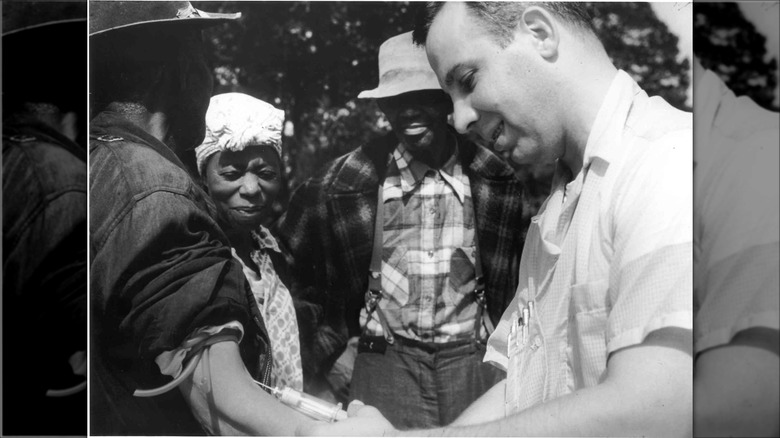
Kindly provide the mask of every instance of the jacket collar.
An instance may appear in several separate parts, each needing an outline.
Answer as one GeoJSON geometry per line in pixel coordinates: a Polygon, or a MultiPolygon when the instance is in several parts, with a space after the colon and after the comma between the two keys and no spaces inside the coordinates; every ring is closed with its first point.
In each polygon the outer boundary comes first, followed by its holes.
{"type": "Polygon", "coordinates": [[[3,124],[3,138],[13,139],[14,136],[18,136],[34,138],[35,140],[58,145],[69,151],[78,158],[86,163],[86,152],[83,147],[71,140],[55,129],[41,122],[33,117],[22,117],[3,124]]]}
{"type": "MultiPolygon", "coordinates": [[[[90,138],[93,140],[99,140],[104,136],[108,136],[135,143],[143,144],[150,147],[167,159],[189,173],[189,171],[172,149],[162,142],[138,126],[129,121],[118,113],[110,111],[103,111],[90,121],[90,138]]],[[[92,141],[90,148],[90,152],[98,145],[92,141]]]]}

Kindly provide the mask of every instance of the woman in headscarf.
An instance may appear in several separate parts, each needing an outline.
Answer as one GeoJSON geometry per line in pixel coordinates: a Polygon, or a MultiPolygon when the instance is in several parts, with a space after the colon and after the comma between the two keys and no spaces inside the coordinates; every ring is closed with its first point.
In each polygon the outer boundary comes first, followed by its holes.
{"type": "Polygon", "coordinates": [[[262,225],[268,218],[282,186],[281,136],[284,112],[263,101],[241,93],[228,93],[212,96],[206,117],[206,134],[203,143],[195,149],[198,171],[207,190],[217,207],[219,223],[231,242],[233,256],[240,261],[269,334],[273,363],[271,381],[272,386],[286,386],[302,390],[302,372],[298,326],[290,293],[274,268],[274,262],[280,268],[283,260],[279,246],[267,228],[262,225]]]}

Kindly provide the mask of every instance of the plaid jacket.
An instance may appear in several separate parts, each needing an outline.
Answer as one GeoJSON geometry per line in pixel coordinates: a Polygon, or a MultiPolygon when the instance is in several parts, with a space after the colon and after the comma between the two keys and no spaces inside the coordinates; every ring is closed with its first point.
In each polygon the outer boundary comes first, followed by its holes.
{"type": "MultiPolygon", "coordinates": [[[[358,320],[368,283],[369,266],[371,257],[378,185],[383,181],[389,156],[398,143],[394,134],[390,133],[338,158],[295,190],[286,213],[280,220],[278,238],[290,255],[292,284],[291,291],[296,301],[300,331],[304,372],[307,377],[327,372],[343,350],[349,337],[359,335],[361,331],[358,320]]],[[[508,165],[491,152],[460,137],[461,146],[461,162],[471,184],[490,316],[496,324],[513,297],[517,286],[519,261],[526,227],[521,218],[521,185],[508,165]]]]}

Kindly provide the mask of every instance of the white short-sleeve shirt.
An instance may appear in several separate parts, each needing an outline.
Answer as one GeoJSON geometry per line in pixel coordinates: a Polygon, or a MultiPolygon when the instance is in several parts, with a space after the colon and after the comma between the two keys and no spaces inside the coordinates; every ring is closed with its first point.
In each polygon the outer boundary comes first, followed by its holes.
{"type": "Polygon", "coordinates": [[[678,110],[658,97],[649,98],[629,75],[621,70],[616,75],[597,115],[587,143],[582,173],[571,179],[560,162],[554,178],[552,193],[532,221],[521,260],[519,286],[515,297],[489,341],[485,360],[507,371],[506,413],[511,414],[539,403],[598,383],[606,369],[608,355],[620,349],[641,343],[649,333],[668,326],[692,330],[692,115],[678,110]],[[535,300],[535,310],[529,342],[536,347],[523,349],[513,361],[508,357],[507,338],[510,326],[522,307],[535,300]]]}
{"type": "Polygon", "coordinates": [[[736,97],[714,73],[704,70],[696,78],[695,99],[696,121],[694,187],[694,236],[695,320],[694,345],[696,353],[730,342],[734,335],[743,330],[755,327],[778,329],[780,293],[778,247],[780,223],[780,114],[763,109],[746,97],[736,97]]]}

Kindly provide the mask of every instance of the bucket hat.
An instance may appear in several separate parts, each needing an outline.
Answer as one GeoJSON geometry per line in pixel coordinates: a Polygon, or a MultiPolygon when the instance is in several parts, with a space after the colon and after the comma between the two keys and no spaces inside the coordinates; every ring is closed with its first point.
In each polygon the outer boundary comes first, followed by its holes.
{"type": "Polygon", "coordinates": [[[86,27],[87,15],[86,1],[61,1],[7,1],[2,3],[2,37],[10,36],[43,28],[48,29],[54,26],[79,26],[86,27]]]}
{"type": "Polygon", "coordinates": [[[379,78],[379,83],[377,87],[371,90],[362,91],[357,98],[380,98],[389,97],[412,91],[427,90],[441,90],[435,74],[430,66],[424,49],[414,44],[412,40],[412,32],[407,32],[388,39],[380,47],[378,56],[379,78]]]}
{"type": "Polygon", "coordinates": [[[89,35],[93,36],[114,30],[135,26],[159,23],[174,23],[195,25],[205,27],[240,18],[242,13],[215,13],[205,12],[194,8],[189,1],[103,1],[90,1],[89,35]]]}

